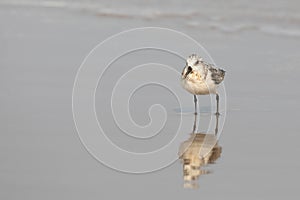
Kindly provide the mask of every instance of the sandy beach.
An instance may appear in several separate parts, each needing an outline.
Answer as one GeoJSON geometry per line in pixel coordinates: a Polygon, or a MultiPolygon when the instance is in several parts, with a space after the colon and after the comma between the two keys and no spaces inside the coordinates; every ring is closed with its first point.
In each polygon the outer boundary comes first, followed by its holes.
{"type": "MultiPolygon", "coordinates": [[[[265,1],[241,2],[232,0],[220,3],[194,2],[179,3],[171,0],[160,2],[135,1],[128,3],[117,1],[32,1],[2,0],[0,4],[0,87],[1,119],[0,160],[0,199],[116,199],[120,198],[141,199],[191,199],[195,198],[216,199],[269,199],[296,198],[298,194],[298,171],[300,162],[297,158],[300,148],[297,142],[300,137],[298,124],[300,104],[300,96],[297,82],[300,71],[300,17],[299,13],[300,3],[295,0],[283,1],[265,1]],[[183,165],[179,159],[169,166],[155,172],[138,175],[116,171],[100,163],[88,153],[80,140],[73,120],[72,105],[72,92],[76,73],[87,54],[98,44],[110,36],[129,29],[148,26],[174,29],[190,36],[203,45],[218,67],[226,68],[226,77],[224,83],[226,90],[226,109],[220,117],[220,123],[225,122],[218,145],[222,147],[222,153],[215,164],[206,166],[214,173],[202,175],[198,179],[199,189],[193,190],[184,188],[183,165]]],[[[129,151],[145,152],[157,149],[173,138],[179,123],[180,112],[177,102],[171,98],[172,94],[158,87],[140,89],[133,98],[137,98],[129,108],[136,123],[144,125],[150,122],[146,112],[152,104],[159,103],[165,106],[168,120],[161,134],[148,141],[125,136],[105,110],[110,108],[108,102],[104,103],[103,94],[110,94],[112,87],[107,86],[102,91],[100,86],[96,96],[96,112],[105,130],[110,132],[109,138],[120,147],[129,151]]],[[[121,64],[124,70],[130,69],[133,60],[142,61],[165,60],[180,74],[184,64],[170,56],[153,51],[145,51],[129,55],[111,68],[106,79],[117,80],[123,73],[117,69],[121,64]]],[[[184,90],[178,90],[178,94],[189,97],[184,101],[183,109],[185,122],[179,143],[189,139],[193,124],[193,97],[184,90]]],[[[210,97],[199,97],[201,111],[199,129],[202,134],[208,128],[211,117],[210,97]]],[[[174,41],[174,45],[184,48],[184,44],[174,41]]],[[[174,87],[181,84],[174,81],[174,87]]]]}

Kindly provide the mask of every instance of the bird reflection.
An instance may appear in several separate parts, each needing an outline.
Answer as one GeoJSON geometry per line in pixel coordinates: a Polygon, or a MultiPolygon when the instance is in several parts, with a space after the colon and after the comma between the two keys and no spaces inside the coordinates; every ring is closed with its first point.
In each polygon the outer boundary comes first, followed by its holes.
{"type": "Polygon", "coordinates": [[[206,169],[203,169],[206,165],[214,163],[221,155],[222,149],[218,144],[217,133],[218,135],[218,122],[220,116],[216,115],[216,121],[215,132],[214,134],[200,133],[195,133],[197,119],[197,115],[195,115],[193,130],[191,135],[188,140],[184,141],[180,146],[179,151],[179,157],[183,164],[183,168],[184,188],[191,188],[195,189],[199,187],[198,179],[201,175],[210,173],[210,171],[206,169]]]}

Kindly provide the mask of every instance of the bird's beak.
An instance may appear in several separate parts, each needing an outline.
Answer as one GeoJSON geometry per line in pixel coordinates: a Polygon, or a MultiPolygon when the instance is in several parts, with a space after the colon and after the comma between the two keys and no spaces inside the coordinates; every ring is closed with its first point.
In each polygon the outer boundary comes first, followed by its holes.
{"type": "Polygon", "coordinates": [[[188,74],[192,72],[192,68],[190,67],[188,67],[186,72],[184,76],[184,78],[186,78],[188,74]]]}

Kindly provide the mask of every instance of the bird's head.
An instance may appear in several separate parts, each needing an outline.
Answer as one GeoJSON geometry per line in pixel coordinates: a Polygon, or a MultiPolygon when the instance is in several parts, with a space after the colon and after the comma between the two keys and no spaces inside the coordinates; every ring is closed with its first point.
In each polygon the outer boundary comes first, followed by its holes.
{"type": "Polygon", "coordinates": [[[195,54],[193,54],[189,56],[186,61],[186,65],[183,70],[182,73],[182,78],[184,78],[184,79],[193,71],[195,67],[199,65],[202,60],[203,59],[195,54]]]}

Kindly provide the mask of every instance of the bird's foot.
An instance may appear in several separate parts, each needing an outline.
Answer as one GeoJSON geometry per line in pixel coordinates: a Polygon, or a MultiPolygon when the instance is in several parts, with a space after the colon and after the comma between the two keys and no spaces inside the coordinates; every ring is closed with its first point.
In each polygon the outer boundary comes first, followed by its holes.
{"type": "Polygon", "coordinates": [[[220,113],[218,112],[215,113],[216,116],[220,116],[220,113]]]}

